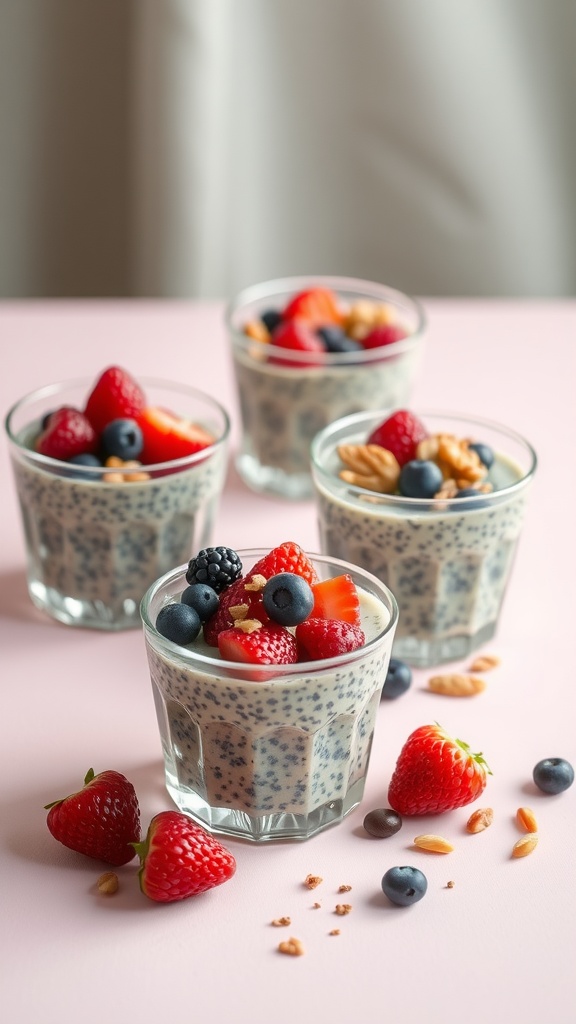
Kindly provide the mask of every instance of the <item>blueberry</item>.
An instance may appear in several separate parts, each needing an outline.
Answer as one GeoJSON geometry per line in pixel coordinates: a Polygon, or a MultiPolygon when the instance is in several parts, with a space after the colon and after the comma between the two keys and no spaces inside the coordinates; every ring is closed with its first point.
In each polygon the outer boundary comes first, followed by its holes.
{"type": "Polygon", "coordinates": [[[473,443],[469,445],[470,449],[476,452],[480,460],[487,469],[490,469],[494,461],[494,453],[491,447],[483,443],[473,443]]]}
{"type": "Polygon", "coordinates": [[[262,598],[264,609],[272,620],[286,626],[294,626],[304,621],[310,614],[314,605],[314,596],[308,583],[301,577],[295,574],[287,572],[275,575],[268,580],[262,592],[262,598]]]}
{"type": "Polygon", "coordinates": [[[409,906],[423,898],[427,889],[427,878],[419,869],[409,866],[397,866],[389,869],[382,878],[382,890],[389,900],[399,906],[409,906]]]}
{"type": "Polygon", "coordinates": [[[270,309],[263,312],[260,316],[260,318],[270,333],[271,335],[276,327],[281,323],[282,319],[281,313],[274,309],[270,309]]]}
{"type": "Polygon", "coordinates": [[[103,462],[95,455],[90,453],[81,453],[70,457],[67,461],[71,464],[84,466],[101,467],[103,462]]]}
{"type": "Polygon", "coordinates": [[[193,642],[198,637],[201,627],[200,619],[197,612],[187,604],[174,604],[165,605],[158,614],[156,621],[156,629],[164,637],[181,646],[185,646],[193,642]]]}
{"type": "Polygon", "coordinates": [[[402,495],[411,498],[425,499],[432,498],[440,490],[443,480],[441,469],[433,462],[428,460],[412,460],[404,465],[401,470],[399,482],[399,490],[402,495]]]}
{"type": "Polygon", "coordinates": [[[544,792],[550,794],[557,794],[563,792],[571,786],[574,780],[574,770],[571,764],[563,758],[545,758],[535,765],[533,772],[533,780],[537,787],[544,792]]]}
{"type": "Polygon", "coordinates": [[[205,623],[218,609],[219,605],[219,598],[215,590],[206,584],[197,583],[189,586],[184,590],[181,596],[181,603],[185,604],[194,609],[198,615],[201,623],[205,623]]]}
{"type": "Polygon", "coordinates": [[[412,672],[408,665],[398,659],[392,657],[390,660],[388,671],[381,695],[382,699],[396,699],[406,692],[412,682],[412,672]]]}
{"type": "Polygon", "coordinates": [[[482,508],[486,506],[486,501],[482,499],[479,491],[472,487],[469,487],[458,490],[454,497],[453,501],[462,498],[466,498],[475,497],[479,499],[475,502],[466,502],[466,509],[468,510],[482,508]]]}
{"type": "Polygon", "coordinates": [[[357,341],[347,336],[341,327],[330,325],[318,328],[317,333],[323,341],[328,352],[337,353],[341,353],[351,351],[357,351],[362,349],[362,345],[357,341]]]}
{"type": "Polygon", "coordinates": [[[108,423],[102,431],[101,442],[107,456],[115,456],[125,460],[136,459],[141,454],[143,446],[143,437],[141,429],[134,419],[117,419],[108,423]]]}

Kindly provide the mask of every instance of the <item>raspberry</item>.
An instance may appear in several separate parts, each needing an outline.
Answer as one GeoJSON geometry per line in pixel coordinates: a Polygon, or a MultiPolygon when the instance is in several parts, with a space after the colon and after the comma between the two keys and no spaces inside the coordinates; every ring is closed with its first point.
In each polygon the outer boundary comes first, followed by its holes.
{"type": "Polygon", "coordinates": [[[318,582],[318,576],[309,558],[300,546],[290,541],[275,547],[254,566],[251,572],[252,575],[258,574],[263,576],[267,579],[282,572],[292,572],[302,577],[311,585],[318,582]]]}
{"type": "Polygon", "coordinates": [[[145,395],[137,382],[123,369],[112,365],[101,374],[87,400],[85,414],[96,432],[100,433],[109,422],[116,419],[136,419],[145,406],[145,395]]]}
{"type": "Polygon", "coordinates": [[[416,450],[419,443],[427,437],[428,433],[423,423],[413,414],[406,410],[399,410],[390,416],[372,431],[366,443],[378,445],[392,452],[401,466],[416,458],[416,450]]]}
{"type": "Polygon", "coordinates": [[[364,349],[370,349],[387,346],[403,339],[407,336],[406,330],[401,326],[394,324],[385,324],[376,326],[363,338],[361,344],[364,349]]]}
{"type": "Polygon", "coordinates": [[[64,461],[79,455],[96,452],[97,446],[97,437],[89,421],[79,410],[69,407],[62,407],[54,412],[50,417],[44,430],[39,437],[36,443],[36,451],[40,454],[64,461]]]}
{"type": "Polygon", "coordinates": [[[238,555],[233,549],[226,547],[209,547],[198,552],[196,556],[190,560],[186,574],[188,584],[199,583],[208,585],[218,594],[241,577],[242,564],[238,555]]]}
{"type": "Polygon", "coordinates": [[[273,346],[295,352],[301,352],[309,354],[317,354],[319,358],[301,362],[290,358],[284,359],[276,354],[270,356],[269,362],[274,364],[295,367],[322,365],[325,348],[322,340],[307,321],[299,319],[283,321],[272,335],[271,342],[273,346]]]}
{"type": "Polygon", "coordinates": [[[337,620],[310,618],[296,627],[296,639],[298,647],[298,661],[320,660],[337,656],[354,650],[362,646],[365,642],[365,634],[359,626],[337,620]]]}

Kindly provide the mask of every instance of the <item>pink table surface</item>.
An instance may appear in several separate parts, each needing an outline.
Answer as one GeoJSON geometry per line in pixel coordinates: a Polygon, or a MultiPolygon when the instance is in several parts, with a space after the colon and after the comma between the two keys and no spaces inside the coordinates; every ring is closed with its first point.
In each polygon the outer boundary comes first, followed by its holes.
{"type": "MultiPolygon", "coordinates": [[[[465,701],[427,694],[425,671],[416,672],[412,689],[401,699],[381,705],[365,798],[344,823],[304,843],[255,845],[229,840],[239,866],[233,881],[202,896],[170,906],[155,905],[138,892],[135,862],[119,870],[121,890],[106,899],[94,891],[103,866],[66,850],[47,833],[43,805],[78,788],[87,768],[121,770],[134,782],[145,828],[154,813],[172,806],[163,785],[160,747],[141,631],[108,635],[56,625],[32,607],[25,588],[23,539],[5,440],[0,450],[5,486],[1,502],[0,593],[2,673],[1,956],[3,1020],[65,1024],[109,1021],[204,1020],[289,1024],[302,1017],[336,1024],[357,1019],[439,1023],[456,1016],[478,1024],[488,1017],[531,1024],[547,1019],[559,1024],[574,1020],[576,786],[558,797],[545,797],[532,784],[532,767],[544,756],[564,756],[576,764],[574,709],[574,507],[574,369],[576,302],[429,300],[429,341],[412,407],[466,411],[501,421],[525,434],[539,453],[539,468],[498,636],[487,648],[503,659],[482,695],[465,701]],[[413,729],[434,719],[484,753],[493,771],[484,798],[473,805],[494,807],[493,827],[472,837],[464,829],[471,807],[438,817],[409,820],[391,840],[373,841],[361,829],[366,811],[386,804],[387,785],[400,747],[413,729]],[[411,909],[392,908],[380,892],[381,876],[394,864],[415,864],[429,877],[428,895],[411,909]],[[520,833],[513,819],[522,804],[533,807],[540,825],[541,844],[526,860],[511,859],[510,852],[520,833]],[[412,849],[412,839],[420,832],[438,832],[454,842],[455,852],[443,857],[412,849]],[[290,934],[302,939],[307,954],[295,959],[278,954],[276,945],[290,934]],[[309,872],[325,879],[313,894],[302,883],[309,872]],[[286,914],[293,920],[289,929],[273,928],[270,921],[286,914]],[[354,908],[346,918],[335,915],[334,906],[344,900],[354,908]],[[343,898],[337,891],[342,883],[353,887],[343,898]]],[[[183,380],[219,396],[234,417],[233,448],[238,436],[238,411],[219,303],[52,302],[0,304],[1,411],[24,393],[50,381],[98,372],[113,362],[135,373],[183,380]]],[[[286,504],[251,494],[231,467],[213,541],[238,547],[270,545],[292,538],[313,551],[319,542],[313,503],[286,504]]]]}

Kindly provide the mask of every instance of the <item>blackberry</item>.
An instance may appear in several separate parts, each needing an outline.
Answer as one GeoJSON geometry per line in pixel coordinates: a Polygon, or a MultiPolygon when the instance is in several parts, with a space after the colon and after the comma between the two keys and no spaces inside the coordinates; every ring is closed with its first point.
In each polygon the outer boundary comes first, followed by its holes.
{"type": "Polygon", "coordinates": [[[186,574],[186,579],[189,584],[200,583],[209,585],[216,593],[220,593],[238,579],[242,573],[242,563],[238,555],[232,548],[221,547],[210,547],[200,550],[194,558],[190,560],[186,574]]]}

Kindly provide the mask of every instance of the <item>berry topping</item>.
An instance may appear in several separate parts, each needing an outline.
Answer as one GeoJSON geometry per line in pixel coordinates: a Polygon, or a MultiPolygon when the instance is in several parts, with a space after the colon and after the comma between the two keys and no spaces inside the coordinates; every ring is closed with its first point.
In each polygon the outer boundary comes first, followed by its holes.
{"type": "Polygon", "coordinates": [[[376,838],[387,838],[397,833],[402,826],[402,817],[390,808],[378,808],[367,813],[363,822],[364,829],[371,835],[376,838]]]}
{"type": "Polygon", "coordinates": [[[467,744],[460,740],[451,738],[438,724],[422,726],[410,734],[401,751],[392,776],[388,792],[388,800],[393,809],[404,815],[436,814],[466,805],[478,798],[486,786],[488,769],[482,754],[472,754],[467,744]]]}
{"type": "Polygon", "coordinates": [[[143,435],[138,423],[132,419],[116,419],[107,424],[101,435],[101,444],[106,456],[115,456],[125,460],[137,459],[141,454],[143,446],[143,435]]]}
{"type": "Polygon", "coordinates": [[[390,416],[373,431],[367,440],[367,444],[376,444],[392,452],[401,466],[415,458],[418,444],[428,436],[425,426],[416,416],[407,410],[399,410],[390,416]]]}
{"type": "Polygon", "coordinates": [[[359,342],[345,334],[344,330],[339,325],[330,325],[317,328],[317,333],[323,341],[326,351],[333,353],[338,353],[362,350],[363,346],[359,342]]]}
{"type": "Polygon", "coordinates": [[[338,656],[353,651],[365,644],[365,635],[360,627],[343,621],[314,618],[310,618],[296,627],[296,639],[298,646],[298,657],[300,661],[320,660],[338,656]]]}
{"type": "Polygon", "coordinates": [[[391,657],[386,678],[382,692],[382,699],[396,699],[405,693],[411,685],[412,681],[412,672],[409,666],[401,660],[391,657]]]}
{"type": "Polygon", "coordinates": [[[220,598],[218,610],[206,622],[204,626],[204,639],[209,646],[218,646],[218,637],[221,632],[233,628],[235,620],[230,610],[238,606],[243,606],[245,611],[244,617],[250,619],[256,619],[262,623],[268,622],[268,616],[264,608],[262,598],[262,588],[245,590],[246,586],[252,587],[252,578],[254,574],[250,573],[244,578],[239,579],[224,591],[220,598]]]}
{"type": "Polygon", "coordinates": [[[396,324],[390,323],[376,326],[362,339],[362,347],[365,349],[372,349],[387,346],[403,339],[408,335],[404,328],[396,324]]]}
{"type": "Polygon", "coordinates": [[[319,287],[314,287],[298,293],[289,301],[283,312],[283,318],[287,321],[298,319],[305,321],[313,326],[318,327],[330,324],[340,324],[343,318],[335,293],[330,289],[319,287]]]}
{"type": "Polygon", "coordinates": [[[160,609],[156,621],[156,629],[163,636],[174,643],[183,646],[193,643],[197,638],[201,629],[200,617],[195,609],[187,604],[174,603],[166,605],[160,609]]]}
{"type": "Polygon", "coordinates": [[[198,583],[207,584],[218,594],[235,582],[241,576],[242,568],[242,563],[236,551],[228,547],[219,546],[206,548],[199,551],[195,557],[190,560],[186,574],[186,579],[189,584],[198,583]]]}
{"type": "Polygon", "coordinates": [[[344,574],[313,584],[312,591],[314,602],[311,617],[321,619],[335,619],[359,626],[361,621],[359,597],[354,583],[350,574],[344,574]]]}
{"type": "Polygon", "coordinates": [[[558,794],[569,788],[574,780],[574,770],[571,764],[564,759],[556,757],[543,759],[534,766],[533,773],[533,781],[540,790],[549,794],[558,794]]]}
{"type": "Polygon", "coordinates": [[[480,460],[487,469],[490,469],[494,461],[494,452],[491,447],[483,443],[470,443],[469,448],[476,452],[480,460]]]}
{"type": "Polygon", "coordinates": [[[263,605],[270,619],[285,626],[294,626],[304,621],[311,613],[314,603],[314,597],[309,584],[301,577],[293,573],[281,573],[269,579],[264,588],[262,594],[263,605]]]}
{"type": "Polygon", "coordinates": [[[251,575],[259,574],[268,579],[282,572],[290,572],[302,577],[311,585],[318,581],[316,570],[307,555],[300,546],[293,542],[285,542],[271,550],[268,554],[258,561],[251,571],[251,575]]]}
{"type": "Polygon", "coordinates": [[[47,824],[52,836],[69,849],[113,865],[121,865],[129,862],[136,855],[132,844],[140,841],[140,812],[134,787],[123,775],[115,771],[104,771],[96,776],[91,768],[86,775],[83,789],[65,798],[46,805],[48,811],[47,824]]]}
{"type": "MultiPolygon", "coordinates": [[[[274,332],[271,339],[273,346],[292,351],[323,355],[325,351],[323,341],[316,333],[311,325],[303,320],[289,320],[281,323],[274,332]]],[[[300,363],[293,359],[284,359],[276,354],[270,357],[270,362],[279,365],[284,365],[293,367],[314,365],[316,360],[300,363]]],[[[319,359],[318,366],[323,361],[319,359]]]]}
{"type": "Polygon", "coordinates": [[[294,664],[298,659],[298,655],[296,641],[293,635],[282,626],[276,623],[269,623],[249,632],[238,627],[222,631],[218,636],[218,648],[221,655],[225,660],[262,665],[294,664]]]}
{"type": "Polygon", "coordinates": [[[432,460],[422,460],[414,459],[402,466],[399,481],[399,490],[402,496],[419,499],[430,499],[440,490],[444,478],[441,470],[432,460]]]}
{"type": "Polygon", "coordinates": [[[410,906],[423,898],[427,890],[427,880],[425,875],[417,868],[410,866],[397,866],[389,869],[382,878],[381,884],[383,892],[392,903],[399,906],[410,906]]]}
{"type": "Polygon", "coordinates": [[[146,402],[144,392],[136,381],[123,368],[112,366],[103,372],[94,387],[86,403],[85,414],[96,432],[100,433],[109,422],[116,419],[131,418],[136,418],[144,408],[146,402]]]}
{"type": "Polygon", "coordinates": [[[153,901],[168,903],[184,899],[209,890],[227,881],[234,875],[236,868],[235,858],[217,839],[191,820],[187,815],[176,811],[163,811],[154,817],[149,826],[146,839],[134,847],[140,858],[139,882],[142,892],[153,901]]]}
{"type": "Polygon", "coordinates": [[[270,309],[263,312],[260,317],[261,320],[264,324],[270,334],[272,334],[282,321],[282,314],[278,311],[274,309],[270,309]]]}
{"type": "Polygon", "coordinates": [[[181,596],[181,603],[188,605],[195,610],[199,617],[201,623],[203,624],[217,612],[219,607],[219,600],[218,595],[214,589],[207,584],[195,583],[187,587],[183,592],[181,596]]]}
{"type": "Polygon", "coordinates": [[[215,439],[210,433],[200,426],[158,407],[146,407],[138,417],[138,423],[143,435],[143,447],[141,461],[146,464],[160,463],[188,457],[213,444],[215,439]]]}
{"type": "Polygon", "coordinates": [[[41,454],[52,458],[66,461],[80,454],[95,453],[97,446],[97,436],[91,424],[83,413],[76,409],[69,407],[63,407],[51,414],[45,429],[38,438],[36,444],[36,451],[41,454]]]}

